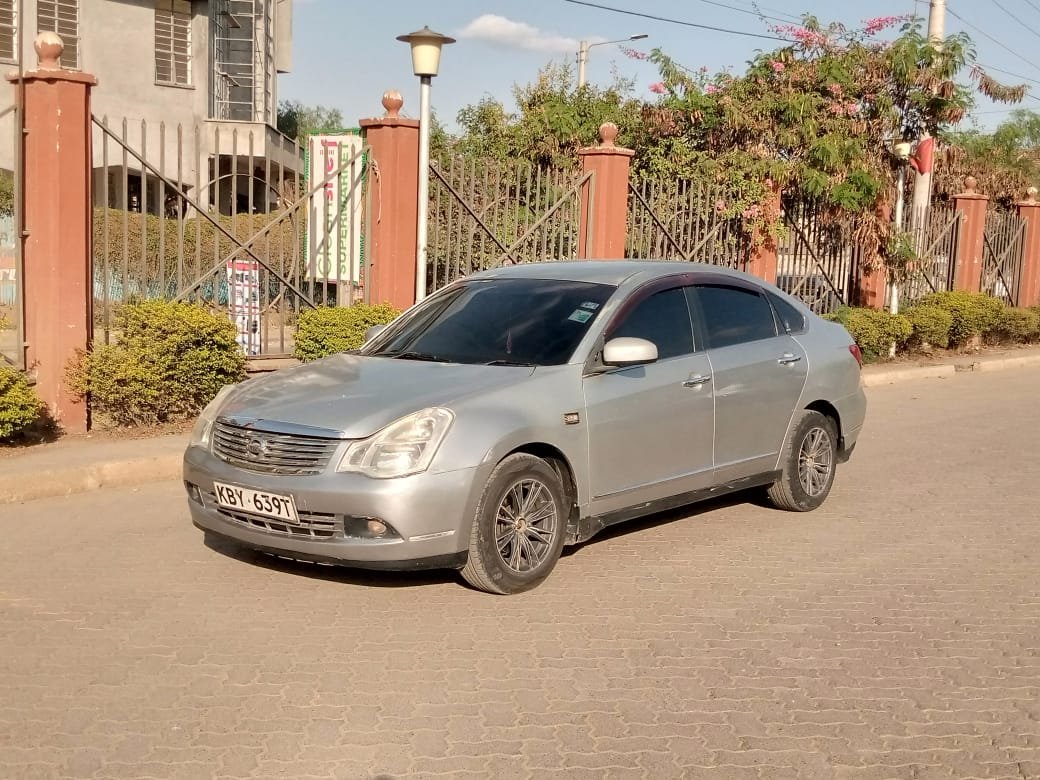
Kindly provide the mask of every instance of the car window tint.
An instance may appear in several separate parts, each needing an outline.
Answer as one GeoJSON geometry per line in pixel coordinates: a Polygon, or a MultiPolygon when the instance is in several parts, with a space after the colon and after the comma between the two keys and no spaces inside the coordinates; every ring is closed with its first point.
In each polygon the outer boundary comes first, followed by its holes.
{"type": "Polygon", "coordinates": [[[791,304],[782,298],[774,294],[767,293],[769,299],[773,305],[781,325],[790,333],[797,333],[805,330],[805,318],[803,314],[791,304]]]}
{"type": "Polygon", "coordinates": [[[696,296],[704,328],[708,348],[719,348],[769,338],[776,336],[776,325],[770,305],[762,295],[743,288],[715,285],[697,285],[696,296]]]}
{"type": "Polygon", "coordinates": [[[559,280],[505,278],[464,281],[432,297],[391,325],[385,337],[380,337],[363,350],[363,354],[382,355],[416,353],[451,362],[468,363],[521,363],[537,365],[555,365],[567,362],[606,302],[617,288],[608,285],[559,280]]]}
{"type": "Polygon", "coordinates": [[[655,344],[658,350],[658,359],[664,359],[692,353],[694,349],[693,335],[688,306],[682,288],[676,288],[653,294],[645,299],[626,315],[621,323],[612,329],[609,338],[632,337],[645,339],[655,344]]]}

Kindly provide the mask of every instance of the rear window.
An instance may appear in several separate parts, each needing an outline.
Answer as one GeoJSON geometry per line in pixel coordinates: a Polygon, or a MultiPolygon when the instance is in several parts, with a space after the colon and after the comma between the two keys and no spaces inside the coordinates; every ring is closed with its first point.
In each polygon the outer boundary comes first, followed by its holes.
{"type": "Polygon", "coordinates": [[[780,326],[789,333],[797,333],[805,330],[806,324],[804,315],[796,308],[791,304],[782,298],[772,293],[767,293],[768,298],[772,304],[778,318],[780,326]]]}

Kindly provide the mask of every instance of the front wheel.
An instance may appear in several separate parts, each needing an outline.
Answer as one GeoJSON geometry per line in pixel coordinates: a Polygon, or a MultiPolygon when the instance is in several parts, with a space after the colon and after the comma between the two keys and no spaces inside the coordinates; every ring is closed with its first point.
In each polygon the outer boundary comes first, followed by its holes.
{"type": "Polygon", "coordinates": [[[514,594],[536,587],[550,574],[561,554],[566,533],[567,509],[564,489],[558,474],[549,464],[539,458],[525,454],[514,454],[504,459],[492,473],[478,506],[471,533],[468,560],[462,571],[463,578],[475,588],[497,594],[514,594]]]}
{"type": "Polygon", "coordinates": [[[824,503],[833,485],[837,460],[837,427],[832,419],[816,411],[804,410],[795,420],[780,463],[781,475],[768,490],[768,497],[773,505],[783,510],[804,512],[814,510],[824,503]]]}

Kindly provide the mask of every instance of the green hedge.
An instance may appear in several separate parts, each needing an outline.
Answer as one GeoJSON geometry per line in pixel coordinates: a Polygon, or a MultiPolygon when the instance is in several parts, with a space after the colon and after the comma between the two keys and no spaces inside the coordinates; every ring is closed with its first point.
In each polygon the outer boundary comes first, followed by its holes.
{"type": "Polygon", "coordinates": [[[910,322],[913,329],[911,337],[906,343],[912,347],[920,347],[929,346],[941,349],[949,347],[951,329],[953,325],[953,316],[950,311],[934,303],[922,303],[908,309],[903,313],[910,322]]]}
{"type": "Polygon", "coordinates": [[[92,409],[117,425],[130,426],[162,423],[187,419],[199,412],[223,386],[240,381],[244,376],[245,356],[236,341],[236,327],[225,315],[212,313],[194,304],[160,301],[148,301],[123,306],[117,311],[115,330],[119,335],[115,344],[98,346],[70,366],[67,375],[70,386],[82,395],[89,395],[92,409]]]}
{"type": "Polygon", "coordinates": [[[934,305],[949,312],[952,317],[949,339],[950,346],[964,346],[974,339],[995,331],[1006,307],[1002,301],[986,294],[961,291],[934,292],[921,300],[920,305],[934,305]]]}
{"type": "Polygon", "coordinates": [[[894,315],[887,311],[867,308],[855,308],[845,307],[829,315],[825,315],[826,319],[838,322],[845,327],[868,359],[875,359],[888,354],[892,344],[904,343],[912,334],[913,326],[908,318],[898,314],[894,315]]]}
{"type": "Polygon", "coordinates": [[[1040,339],[1040,310],[1024,308],[1006,308],[1001,313],[992,329],[987,335],[991,336],[992,340],[1013,343],[1023,343],[1035,341],[1040,339]]]}
{"type": "Polygon", "coordinates": [[[28,429],[40,420],[43,414],[43,406],[39,398],[23,373],[0,361],[0,441],[7,441],[28,429]]]}
{"type": "Polygon", "coordinates": [[[302,361],[313,361],[330,355],[360,347],[364,340],[365,333],[371,326],[388,324],[401,313],[387,303],[377,305],[357,304],[347,307],[320,307],[300,312],[295,339],[294,355],[302,361]]]}

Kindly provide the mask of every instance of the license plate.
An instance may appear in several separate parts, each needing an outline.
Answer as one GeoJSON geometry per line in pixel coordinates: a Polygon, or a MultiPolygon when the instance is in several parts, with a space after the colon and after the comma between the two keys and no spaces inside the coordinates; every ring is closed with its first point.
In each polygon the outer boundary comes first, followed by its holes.
{"type": "Polygon", "coordinates": [[[292,523],[298,523],[298,515],[292,496],[269,493],[220,483],[214,483],[214,491],[218,504],[222,507],[292,523]]]}

